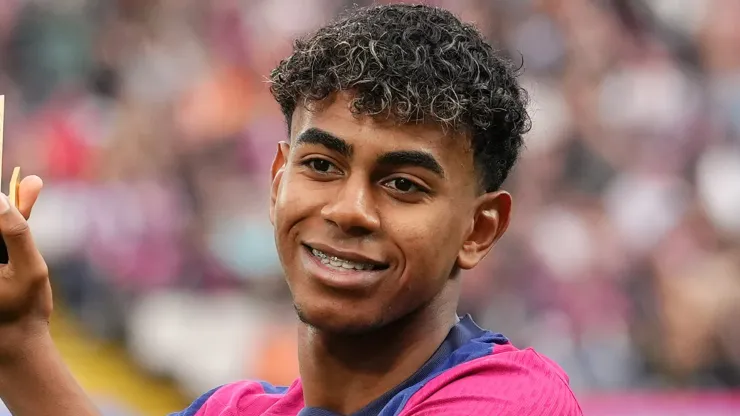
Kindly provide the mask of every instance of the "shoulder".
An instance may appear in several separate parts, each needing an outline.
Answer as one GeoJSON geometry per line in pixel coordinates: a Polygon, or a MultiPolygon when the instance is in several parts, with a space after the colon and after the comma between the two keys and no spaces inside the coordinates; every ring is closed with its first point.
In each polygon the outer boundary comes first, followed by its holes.
{"type": "Polygon", "coordinates": [[[258,416],[276,406],[291,408],[295,407],[299,409],[302,405],[302,391],[299,381],[294,382],[290,387],[277,387],[265,382],[255,381],[241,381],[218,387],[200,396],[187,408],[180,412],[169,415],[172,416],[232,416],[236,415],[245,416],[258,416]]]}
{"type": "Polygon", "coordinates": [[[400,416],[428,416],[442,414],[451,416],[475,414],[481,416],[491,415],[510,416],[582,416],[582,411],[569,385],[569,379],[564,370],[553,361],[530,348],[520,350],[507,343],[495,347],[493,353],[467,362],[449,369],[430,380],[409,399],[400,416]]]}

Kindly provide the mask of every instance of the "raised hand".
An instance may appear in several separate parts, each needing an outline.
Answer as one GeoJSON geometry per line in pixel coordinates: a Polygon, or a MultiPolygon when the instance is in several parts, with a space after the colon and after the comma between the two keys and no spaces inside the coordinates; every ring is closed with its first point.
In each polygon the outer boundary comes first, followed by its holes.
{"type": "Polygon", "coordinates": [[[36,176],[28,176],[19,185],[19,207],[14,207],[5,195],[0,194],[0,231],[7,247],[9,258],[8,264],[0,266],[0,398],[15,416],[99,416],[99,412],[69,371],[54,344],[49,332],[49,322],[53,308],[52,295],[46,263],[35,246],[27,220],[43,186],[42,180],[36,176]]]}
{"type": "Polygon", "coordinates": [[[0,194],[0,231],[7,247],[10,260],[8,264],[0,266],[0,359],[12,359],[13,355],[23,351],[16,351],[19,345],[24,343],[24,338],[36,336],[41,331],[46,331],[53,306],[47,266],[35,245],[27,221],[43,186],[43,181],[37,176],[28,176],[21,181],[19,188],[19,207],[17,208],[10,204],[7,196],[0,194]]]}

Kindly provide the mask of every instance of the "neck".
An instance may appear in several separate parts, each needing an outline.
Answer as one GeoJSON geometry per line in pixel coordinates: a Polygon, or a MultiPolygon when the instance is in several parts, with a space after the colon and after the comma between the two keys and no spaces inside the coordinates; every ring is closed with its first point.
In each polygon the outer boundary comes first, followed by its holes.
{"type": "Polygon", "coordinates": [[[445,299],[457,299],[454,295],[455,285],[449,285],[438,297],[426,306],[391,324],[370,333],[351,335],[324,332],[304,324],[300,325],[298,342],[300,369],[306,406],[323,408],[345,415],[358,411],[414,374],[435,352],[457,321],[456,302],[450,302],[445,299]]]}

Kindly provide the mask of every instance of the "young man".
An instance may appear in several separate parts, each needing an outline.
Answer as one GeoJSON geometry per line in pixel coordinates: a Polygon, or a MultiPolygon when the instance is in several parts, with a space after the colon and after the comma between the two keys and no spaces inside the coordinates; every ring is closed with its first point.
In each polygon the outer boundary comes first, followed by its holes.
{"type": "MultiPolygon", "coordinates": [[[[271,75],[272,91],[286,117],[290,140],[279,144],[272,168],[271,220],[274,226],[276,243],[300,322],[298,335],[301,378],[286,388],[258,382],[241,382],[214,388],[178,416],[334,416],[338,415],[427,416],[438,415],[573,416],[582,414],[562,369],[530,349],[518,350],[503,336],[478,328],[469,317],[459,319],[456,313],[461,281],[458,270],[476,267],[506,230],[511,210],[511,196],[499,189],[517,158],[529,121],[525,108],[525,94],[516,81],[513,68],[488,45],[473,27],[463,24],[445,10],[422,6],[393,5],[362,9],[296,43],[293,55],[281,62],[271,75]]],[[[95,416],[96,411],[65,368],[46,330],[52,307],[46,268],[33,244],[25,221],[42,185],[37,177],[28,177],[22,184],[20,210],[10,208],[4,198],[0,224],[12,263],[1,270],[5,277],[0,284],[0,395],[16,416],[95,416]]]]}

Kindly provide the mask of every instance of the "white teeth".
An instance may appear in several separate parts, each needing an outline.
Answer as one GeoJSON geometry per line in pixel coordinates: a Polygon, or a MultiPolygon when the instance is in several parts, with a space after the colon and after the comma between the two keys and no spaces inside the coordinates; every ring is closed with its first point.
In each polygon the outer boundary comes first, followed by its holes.
{"type": "Polygon", "coordinates": [[[330,256],[316,249],[312,249],[312,254],[317,257],[321,260],[322,264],[329,265],[336,268],[346,269],[363,270],[371,270],[374,265],[358,263],[351,261],[342,259],[334,256],[330,256]]]}

